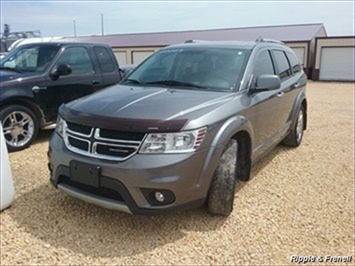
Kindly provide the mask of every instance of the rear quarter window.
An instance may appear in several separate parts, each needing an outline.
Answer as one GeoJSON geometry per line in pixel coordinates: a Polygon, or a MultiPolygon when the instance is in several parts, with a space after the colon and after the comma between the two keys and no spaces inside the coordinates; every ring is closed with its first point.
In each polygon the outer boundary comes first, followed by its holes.
{"type": "Polygon", "coordinates": [[[293,53],[287,52],[286,54],[290,63],[291,67],[292,70],[294,74],[299,72],[303,69],[302,68],[300,64],[298,59],[293,53]]]}

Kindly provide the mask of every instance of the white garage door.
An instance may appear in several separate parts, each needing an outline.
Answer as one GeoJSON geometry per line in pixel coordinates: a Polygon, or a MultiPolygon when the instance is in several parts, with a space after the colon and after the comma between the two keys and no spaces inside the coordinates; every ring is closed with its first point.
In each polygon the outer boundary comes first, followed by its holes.
{"type": "Polygon", "coordinates": [[[301,65],[305,66],[305,62],[304,64],[305,58],[305,48],[303,47],[291,47],[292,49],[295,53],[301,64],[301,65]]]}
{"type": "Polygon", "coordinates": [[[354,47],[333,47],[331,48],[322,48],[321,52],[320,63],[320,75],[319,80],[335,80],[354,81],[354,47]]]}
{"type": "Polygon", "coordinates": [[[114,53],[117,60],[120,66],[122,65],[126,65],[127,64],[126,53],[126,52],[119,51],[115,51],[114,53]]]}
{"type": "Polygon", "coordinates": [[[155,52],[153,51],[134,51],[132,52],[133,64],[137,65],[145,59],[149,56],[155,52]]]}

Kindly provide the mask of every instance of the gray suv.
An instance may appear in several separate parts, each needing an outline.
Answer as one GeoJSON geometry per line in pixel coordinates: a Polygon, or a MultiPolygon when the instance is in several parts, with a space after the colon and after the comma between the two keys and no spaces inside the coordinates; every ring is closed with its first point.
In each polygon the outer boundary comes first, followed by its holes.
{"type": "Polygon", "coordinates": [[[191,41],[161,49],[143,62],[123,80],[120,84],[61,106],[56,129],[51,137],[48,155],[49,159],[50,181],[58,189],[76,198],[104,207],[135,214],[154,214],[184,208],[198,207],[206,203],[209,211],[214,214],[229,215],[232,211],[236,184],[237,180],[248,181],[252,164],[281,142],[289,146],[296,147],[300,145],[307,120],[307,103],[305,93],[306,77],[297,58],[292,50],[280,42],[269,40],[259,40],[255,42],[201,42],[191,41]]]}

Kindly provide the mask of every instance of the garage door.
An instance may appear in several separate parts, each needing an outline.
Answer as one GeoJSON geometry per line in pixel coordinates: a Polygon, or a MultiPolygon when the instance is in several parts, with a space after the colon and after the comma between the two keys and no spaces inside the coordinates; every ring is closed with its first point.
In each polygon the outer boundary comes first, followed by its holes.
{"type": "Polygon", "coordinates": [[[153,51],[132,51],[132,54],[133,64],[137,65],[138,64],[141,62],[149,56],[155,52],[153,51]]]}
{"type": "Polygon", "coordinates": [[[304,64],[305,58],[304,60],[305,56],[305,48],[303,47],[291,47],[292,49],[295,53],[301,64],[302,65],[305,67],[306,67],[305,62],[304,64]]]}
{"type": "Polygon", "coordinates": [[[334,47],[329,48],[321,48],[320,67],[320,75],[319,80],[337,80],[350,81],[354,81],[354,47],[334,47]]]}
{"type": "Polygon", "coordinates": [[[126,65],[127,63],[127,59],[126,61],[127,55],[126,57],[126,52],[118,51],[114,51],[115,56],[120,66],[122,65],[126,65]]]}

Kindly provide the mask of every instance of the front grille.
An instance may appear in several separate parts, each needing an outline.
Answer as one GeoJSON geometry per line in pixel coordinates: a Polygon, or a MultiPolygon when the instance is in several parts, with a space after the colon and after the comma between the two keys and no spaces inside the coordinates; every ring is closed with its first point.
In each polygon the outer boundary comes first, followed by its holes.
{"type": "Polygon", "coordinates": [[[88,150],[89,148],[89,143],[85,141],[78,139],[68,136],[68,141],[70,145],[78,149],[83,150],[88,150]]]}
{"type": "Polygon", "coordinates": [[[90,134],[92,128],[91,127],[77,124],[76,123],[66,122],[67,124],[68,129],[74,132],[76,132],[87,135],[90,134]]]}
{"type": "Polygon", "coordinates": [[[87,156],[110,160],[121,161],[125,160],[136,154],[145,136],[145,133],[134,133],[89,127],[69,122],[66,122],[65,134],[64,139],[67,148],[72,151],[87,156]]]}
{"type": "Polygon", "coordinates": [[[101,137],[103,138],[120,139],[136,141],[139,141],[143,139],[145,134],[143,133],[133,133],[117,131],[104,129],[101,129],[100,132],[101,137]]]}

